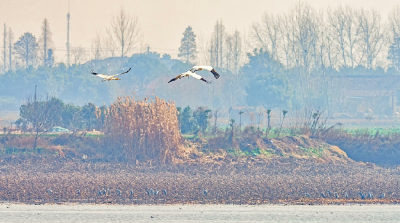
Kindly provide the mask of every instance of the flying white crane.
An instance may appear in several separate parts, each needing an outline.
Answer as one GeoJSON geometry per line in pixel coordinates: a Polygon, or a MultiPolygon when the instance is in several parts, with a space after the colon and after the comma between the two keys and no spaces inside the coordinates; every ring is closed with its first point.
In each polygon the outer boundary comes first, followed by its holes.
{"type": "Polygon", "coordinates": [[[194,66],[190,71],[194,73],[194,72],[203,70],[207,70],[211,72],[217,80],[220,76],[217,72],[216,72],[214,68],[210,66],[205,66],[201,65],[199,66],[194,66]]]}
{"type": "Polygon", "coordinates": [[[108,75],[96,73],[92,70],[91,72],[92,74],[97,76],[98,77],[103,78],[102,82],[106,81],[115,80],[121,80],[121,79],[116,77],[116,76],[121,75],[127,73],[132,69],[130,68],[128,68],[130,69],[125,72],[113,75],[108,75]]]}
{"type": "Polygon", "coordinates": [[[172,79],[167,83],[169,83],[178,79],[180,79],[184,77],[188,77],[191,76],[195,78],[203,81],[209,84],[211,84],[211,81],[208,81],[206,80],[196,73],[195,73],[196,71],[207,70],[211,72],[217,80],[220,76],[217,72],[216,72],[214,68],[210,66],[205,66],[201,65],[199,66],[193,66],[191,70],[181,74],[176,77],[172,79]]]}
{"type": "Polygon", "coordinates": [[[203,81],[207,83],[207,84],[211,84],[211,81],[208,81],[203,78],[199,75],[193,72],[189,71],[188,71],[186,72],[185,72],[172,79],[167,83],[169,83],[176,80],[180,79],[184,77],[188,77],[191,76],[195,78],[203,81]]]}

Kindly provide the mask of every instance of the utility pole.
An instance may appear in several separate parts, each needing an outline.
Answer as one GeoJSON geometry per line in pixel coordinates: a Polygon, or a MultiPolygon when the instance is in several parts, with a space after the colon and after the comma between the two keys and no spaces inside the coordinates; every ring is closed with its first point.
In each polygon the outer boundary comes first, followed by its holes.
{"type": "Polygon", "coordinates": [[[8,38],[9,44],[9,70],[12,70],[12,38],[13,36],[11,28],[9,28],[8,38]]]}
{"type": "Polygon", "coordinates": [[[333,92],[333,78],[331,73],[331,84],[330,89],[331,87],[330,92],[330,117],[333,118],[333,108],[332,110],[333,105],[332,100],[333,94],[332,90],[333,92]]]}
{"type": "Polygon", "coordinates": [[[240,123],[239,127],[240,133],[241,135],[241,115],[245,112],[241,111],[239,112],[240,118],[240,123]]]}
{"type": "Polygon", "coordinates": [[[67,49],[67,65],[69,68],[70,64],[70,47],[69,36],[70,24],[70,20],[69,5],[69,0],[68,3],[68,7],[67,22],[67,41],[66,45],[67,49]]]}
{"type": "Polygon", "coordinates": [[[3,50],[4,56],[3,55],[4,59],[3,57],[4,60],[3,64],[4,66],[4,74],[6,71],[6,46],[7,34],[7,30],[5,22],[4,25],[4,31],[3,36],[4,34],[4,40],[3,38],[4,42],[3,50]]]}
{"type": "Polygon", "coordinates": [[[35,91],[34,98],[34,102],[36,105],[37,95],[36,97],[37,93],[36,95],[37,91],[37,85],[35,85],[35,91]]]}
{"type": "Polygon", "coordinates": [[[213,91],[212,95],[213,93],[212,100],[213,98],[212,103],[212,109],[214,110],[215,103],[214,98],[215,97],[214,92],[214,88],[215,84],[213,84],[213,91]]]}

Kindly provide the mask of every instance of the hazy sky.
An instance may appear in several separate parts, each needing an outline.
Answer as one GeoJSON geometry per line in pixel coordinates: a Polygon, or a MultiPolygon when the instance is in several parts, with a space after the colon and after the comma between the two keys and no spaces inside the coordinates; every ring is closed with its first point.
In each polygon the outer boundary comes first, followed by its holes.
{"type": "MultiPolygon", "coordinates": [[[[191,25],[196,35],[209,39],[216,21],[222,19],[227,31],[233,31],[237,29],[242,32],[249,30],[252,24],[261,20],[262,15],[266,12],[279,14],[287,11],[299,0],[78,0],[70,0],[70,40],[71,46],[81,46],[87,50],[91,48],[91,43],[97,32],[104,33],[111,23],[111,19],[122,6],[129,13],[138,17],[139,23],[144,36],[144,41],[154,50],[161,53],[167,53],[176,58],[185,27],[191,25]]],[[[0,0],[1,4],[0,11],[0,22],[6,23],[7,27],[11,27],[14,33],[14,42],[25,32],[32,32],[38,39],[41,34],[41,26],[44,18],[48,19],[52,33],[52,37],[56,50],[56,61],[66,61],[66,30],[67,24],[68,0],[0,0]]],[[[349,4],[356,7],[373,8],[380,12],[384,20],[387,18],[387,13],[396,5],[400,4],[400,0],[355,0],[351,1],[341,0],[310,0],[302,2],[308,2],[317,9],[325,9],[330,6],[335,7],[340,4],[349,4]]]]}

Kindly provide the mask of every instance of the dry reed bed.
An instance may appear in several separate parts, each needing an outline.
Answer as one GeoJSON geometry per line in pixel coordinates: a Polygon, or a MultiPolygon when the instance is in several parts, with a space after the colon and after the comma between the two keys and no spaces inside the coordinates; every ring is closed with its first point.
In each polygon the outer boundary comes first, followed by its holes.
{"type": "Polygon", "coordinates": [[[31,159],[23,161],[3,160],[0,164],[0,200],[4,201],[34,203],[73,202],[104,203],[139,204],[225,203],[232,204],[249,204],[290,202],[336,203],[350,202],[371,203],[394,203],[400,201],[400,169],[385,169],[378,167],[371,168],[357,163],[344,165],[329,163],[321,164],[307,160],[285,159],[272,159],[268,162],[256,162],[214,165],[192,164],[193,165],[139,166],[117,163],[84,163],[61,160],[53,160],[31,159]],[[374,199],[360,199],[359,191],[366,193],[373,193],[374,199]],[[339,195],[339,200],[334,197],[335,191],[339,195]],[[378,198],[382,193],[386,193],[383,199],[378,198]],[[107,193],[99,196],[99,190],[107,193]],[[327,198],[320,197],[323,191],[327,198]],[[350,198],[343,198],[346,192],[350,198]],[[327,196],[329,190],[332,196],[327,196]],[[207,196],[203,191],[207,189],[207,196]],[[305,196],[307,192],[311,197],[305,196]],[[160,192],[155,195],[156,190],[160,192]],[[167,192],[165,196],[163,189],[167,192]]]}
{"type": "MultiPolygon", "coordinates": [[[[105,115],[104,129],[105,139],[105,148],[111,156],[115,156],[121,160],[131,160],[129,161],[150,159],[162,163],[168,163],[173,162],[174,157],[179,154],[182,147],[181,140],[182,142],[177,115],[177,111],[174,102],[168,103],[156,97],[154,100],[145,99],[144,101],[135,101],[133,97],[127,96],[119,99],[109,107],[105,115]]],[[[100,117],[100,110],[97,115],[100,117]]]]}

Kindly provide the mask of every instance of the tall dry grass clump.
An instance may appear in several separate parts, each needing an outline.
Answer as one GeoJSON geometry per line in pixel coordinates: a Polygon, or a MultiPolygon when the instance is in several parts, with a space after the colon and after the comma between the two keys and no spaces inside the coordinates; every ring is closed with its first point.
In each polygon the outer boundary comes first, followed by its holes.
{"type": "Polygon", "coordinates": [[[113,155],[118,158],[126,161],[145,160],[153,160],[162,163],[168,163],[173,161],[175,155],[178,155],[182,147],[182,142],[177,115],[177,110],[174,102],[167,102],[156,97],[155,100],[144,99],[143,101],[135,101],[133,97],[126,96],[118,98],[116,102],[111,105],[105,115],[104,125],[105,143],[106,148],[113,155]]]}

